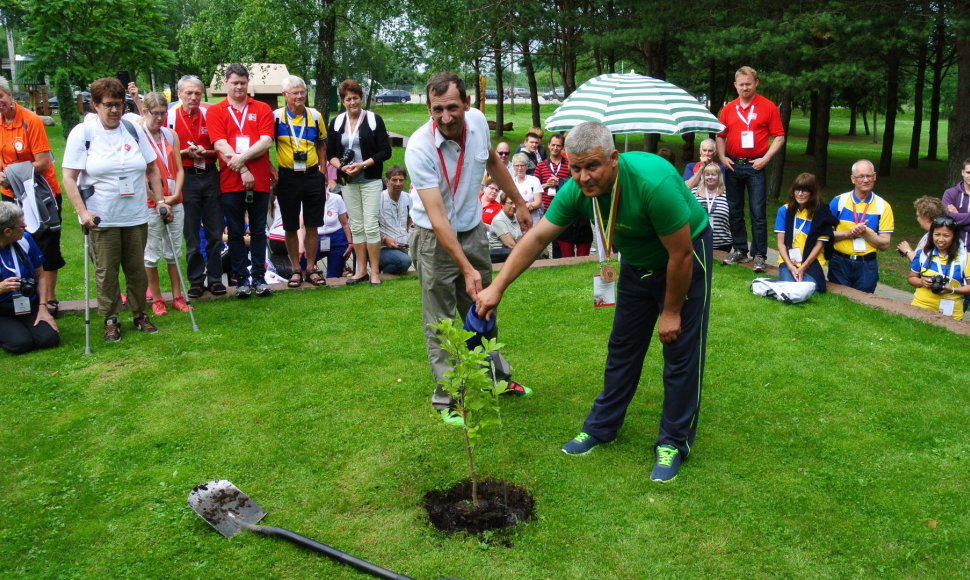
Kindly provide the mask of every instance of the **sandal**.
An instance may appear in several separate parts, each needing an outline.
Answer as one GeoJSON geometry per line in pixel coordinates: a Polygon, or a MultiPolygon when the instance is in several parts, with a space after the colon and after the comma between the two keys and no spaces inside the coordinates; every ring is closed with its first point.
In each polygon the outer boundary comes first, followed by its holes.
{"type": "Polygon", "coordinates": [[[46,304],[48,312],[52,317],[56,317],[59,312],[59,300],[49,300],[46,304]]]}
{"type": "Polygon", "coordinates": [[[302,274],[298,271],[294,271],[291,275],[287,284],[287,288],[298,288],[302,285],[303,279],[302,274]]]}
{"type": "Polygon", "coordinates": [[[306,281],[314,286],[318,287],[326,285],[326,279],[322,276],[318,270],[315,270],[307,273],[305,279],[306,281]]]}

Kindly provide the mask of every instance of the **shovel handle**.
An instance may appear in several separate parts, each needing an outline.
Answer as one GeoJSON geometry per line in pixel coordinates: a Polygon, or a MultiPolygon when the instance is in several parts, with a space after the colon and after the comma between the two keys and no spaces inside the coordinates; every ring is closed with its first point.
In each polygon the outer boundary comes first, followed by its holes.
{"type": "Polygon", "coordinates": [[[280,538],[307,549],[323,554],[332,559],[353,567],[360,571],[376,577],[391,580],[414,580],[409,577],[390,571],[355,557],[286,529],[271,526],[255,525],[245,525],[246,529],[265,535],[280,538]]]}

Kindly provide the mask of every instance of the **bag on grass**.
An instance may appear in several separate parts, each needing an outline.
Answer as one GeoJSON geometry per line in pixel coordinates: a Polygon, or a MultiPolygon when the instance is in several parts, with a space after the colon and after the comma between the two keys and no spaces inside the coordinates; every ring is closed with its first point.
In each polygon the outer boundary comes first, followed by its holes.
{"type": "Polygon", "coordinates": [[[776,279],[768,278],[757,278],[752,281],[752,293],[756,295],[777,299],[779,301],[791,304],[805,302],[814,294],[816,287],[814,283],[808,282],[781,281],[776,279]]]}

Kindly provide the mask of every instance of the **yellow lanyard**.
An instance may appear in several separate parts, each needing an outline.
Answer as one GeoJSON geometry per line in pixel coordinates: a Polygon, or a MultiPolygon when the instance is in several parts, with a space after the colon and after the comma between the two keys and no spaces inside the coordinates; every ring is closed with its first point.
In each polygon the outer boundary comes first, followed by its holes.
{"type": "MultiPolygon", "coordinates": [[[[594,213],[597,224],[597,230],[600,237],[599,241],[604,255],[608,257],[612,251],[614,239],[619,196],[620,191],[619,186],[619,171],[617,173],[611,194],[612,198],[612,206],[609,217],[608,223],[604,224],[599,206],[598,199],[592,198],[594,213]]],[[[605,261],[605,258],[600,260],[605,261]]]]}

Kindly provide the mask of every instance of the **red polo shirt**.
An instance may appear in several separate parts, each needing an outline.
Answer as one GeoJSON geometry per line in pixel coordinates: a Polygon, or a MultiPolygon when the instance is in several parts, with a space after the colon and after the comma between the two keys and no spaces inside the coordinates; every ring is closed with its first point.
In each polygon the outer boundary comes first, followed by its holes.
{"type": "Polygon", "coordinates": [[[768,151],[770,137],[777,137],[785,135],[779,112],[775,104],[757,93],[748,107],[741,107],[740,96],[723,107],[719,115],[720,122],[726,126],[725,130],[718,133],[718,137],[726,138],[726,154],[733,158],[758,158],[764,156],[768,151]],[[742,131],[751,130],[754,134],[754,148],[742,148],[741,143],[742,131]]]}
{"type": "MultiPolygon", "coordinates": [[[[10,164],[25,161],[34,161],[37,154],[50,154],[51,149],[43,123],[37,114],[25,109],[19,105],[15,105],[16,111],[13,121],[8,123],[5,119],[0,118],[0,168],[4,168],[10,164]]],[[[55,195],[60,195],[61,191],[52,159],[48,168],[43,174],[55,195]]],[[[4,198],[12,199],[12,191],[8,188],[3,188],[2,194],[4,198]]]]}
{"type": "MultiPolygon", "coordinates": [[[[214,143],[224,138],[231,148],[235,151],[237,136],[244,135],[248,137],[250,146],[254,146],[262,135],[274,138],[274,121],[272,109],[264,103],[248,98],[243,114],[234,109],[227,99],[211,106],[206,117],[210,139],[214,143]]],[[[270,164],[268,152],[255,159],[249,161],[247,165],[255,180],[254,190],[262,192],[270,192],[270,164]]],[[[230,169],[227,163],[221,162],[220,185],[222,193],[245,191],[240,174],[230,169]]]]}
{"type": "MultiPolygon", "coordinates": [[[[193,115],[188,115],[181,103],[178,103],[169,108],[167,126],[178,135],[182,148],[188,147],[190,141],[209,150],[213,149],[212,141],[208,133],[207,117],[209,105],[205,103],[200,103],[193,115]]],[[[194,167],[194,160],[190,157],[182,157],[181,162],[183,167],[190,168],[194,167]]],[[[216,160],[206,158],[206,165],[211,165],[216,160]]]]}

